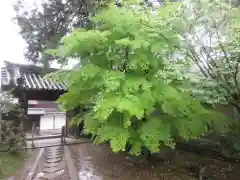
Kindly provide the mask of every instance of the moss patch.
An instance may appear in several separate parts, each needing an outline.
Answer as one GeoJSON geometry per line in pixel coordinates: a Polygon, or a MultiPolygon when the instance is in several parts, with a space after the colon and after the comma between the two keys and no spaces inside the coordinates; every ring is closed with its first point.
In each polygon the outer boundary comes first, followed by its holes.
{"type": "Polygon", "coordinates": [[[22,152],[16,155],[14,155],[7,153],[0,152],[0,179],[2,180],[8,178],[8,177],[13,175],[17,173],[17,172],[23,168],[26,156],[26,153],[22,152]]]}

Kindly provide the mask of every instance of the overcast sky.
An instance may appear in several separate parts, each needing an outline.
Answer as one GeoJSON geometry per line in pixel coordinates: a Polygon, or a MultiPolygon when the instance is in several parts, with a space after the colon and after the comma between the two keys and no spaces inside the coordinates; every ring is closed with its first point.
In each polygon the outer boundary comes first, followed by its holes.
{"type": "MultiPolygon", "coordinates": [[[[4,0],[1,2],[0,19],[1,26],[0,31],[0,66],[2,66],[4,61],[4,60],[19,63],[27,63],[27,62],[24,57],[24,49],[25,45],[24,41],[19,33],[20,29],[16,23],[13,20],[15,13],[13,9],[12,5],[15,0],[4,0]]],[[[24,4],[28,6],[24,8],[31,8],[35,2],[36,0],[24,0],[24,4]]],[[[68,67],[70,68],[73,67],[76,62],[70,62],[68,67]]],[[[51,66],[58,68],[60,66],[55,63],[51,66]]],[[[41,0],[37,0],[37,5],[41,3],[41,0]]]]}
{"type": "MultiPolygon", "coordinates": [[[[3,0],[3,2],[1,2],[0,19],[1,26],[0,31],[0,66],[2,66],[4,61],[6,60],[7,61],[26,64],[27,62],[24,57],[24,49],[25,45],[24,41],[19,33],[20,29],[17,24],[13,21],[13,18],[15,14],[14,10],[12,6],[13,2],[17,1],[15,0],[3,0]]],[[[27,8],[31,8],[35,2],[35,0],[24,0],[24,4],[27,5],[27,8]]],[[[70,62],[68,68],[70,68],[74,66],[75,62],[70,62]]],[[[61,67],[55,63],[51,66],[53,67],[58,68],[61,67]]],[[[40,4],[41,0],[37,0],[40,4]]]]}
{"type": "Polygon", "coordinates": [[[0,65],[2,65],[4,60],[21,63],[26,63],[26,62],[23,55],[24,47],[25,46],[24,41],[19,34],[18,35],[19,30],[18,26],[14,23],[12,19],[14,16],[14,11],[12,7],[12,4],[13,0],[4,0],[1,2],[0,21],[1,25],[0,32],[0,65]]]}
{"type": "MultiPolygon", "coordinates": [[[[0,17],[1,28],[0,29],[0,66],[2,66],[4,61],[4,60],[19,63],[27,63],[27,62],[24,57],[24,49],[25,45],[24,41],[19,33],[20,29],[19,29],[18,25],[13,22],[13,18],[15,13],[13,9],[12,5],[15,0],[2,0],[1,4],[0,17]]],[[[31,7],[35,1],[36,0],[24,0],[26,6],[31,7]]],[[[37,0],[37,4],[41,2],[41,0],[37,0]]],[[[53,67],[57,67],[56,63],[53,67]]],[[[70,66],[72,67],[72,62],[70,66]]]]}

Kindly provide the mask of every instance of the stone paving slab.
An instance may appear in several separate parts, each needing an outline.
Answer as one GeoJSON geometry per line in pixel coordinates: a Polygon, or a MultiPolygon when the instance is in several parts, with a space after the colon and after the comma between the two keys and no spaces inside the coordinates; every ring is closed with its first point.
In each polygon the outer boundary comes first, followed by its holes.
{"type": "Polygon", "coordinates": [[[45,159],[45,162],[49,164],[50,163],[58,163],[63,160],[62,159],[60,156],[59,158],[47,159],[45,159]]]}
{"type": "Polygon", "coordinates": [[[54,180],[73,180],[75,179],[71,179],[71,178],[68,167],[67,168],[67,164],[64,169],[63,173],[60,174],[60,175],[53,179],[54,180]]]}
{"type": "Polygon", "coordinates": [[[48,168],[60,166],[64,166],[65,162],[63,160],[62,162],[56,163],[54,163],[44,164],[44,168],[48,168]]]}
{"type": "MultiPolygon", "coordinates": [[[[44,159],[52,159],[54,157],[50,155],[48,155],[44,157],[46,158],[44,159]]],[[[60,157],[60,154],[59,155],[60,157]]]]}
{"type": "Polygon", "coordinates": [[[56,150],[50,152],[46,152],[46,156],[60,156],[61,154],[60,150],[58,150],[54,151],[56,150]]]}
{"type": "Polygon", "coordinates": [[[56,173],[56,172],[61,170],[64,168],[60,166],[56,166],[58,167],[44,168],[43,168],[42,172],[47,173],[56,173]]]}
{"type": "Polygon", "coordinates": [[[49,174],[45,174],[38,179],[40,180],[51,180],[59,176],[59,174],[55,173],[51,173],[49,174]]]}

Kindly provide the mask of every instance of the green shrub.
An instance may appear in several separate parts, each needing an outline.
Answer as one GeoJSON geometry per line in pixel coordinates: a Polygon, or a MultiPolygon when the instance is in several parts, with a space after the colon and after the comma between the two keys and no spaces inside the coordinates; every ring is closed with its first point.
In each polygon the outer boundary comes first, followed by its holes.
{"type": "Polygon", "coordinates": [[[20,150],[19,149],[26,147],[25,134],[20,131],[19,129],[13,122],[9,121],[0,121],[0,151],[6,151],[12,153],[16,153],[20,150]]]}

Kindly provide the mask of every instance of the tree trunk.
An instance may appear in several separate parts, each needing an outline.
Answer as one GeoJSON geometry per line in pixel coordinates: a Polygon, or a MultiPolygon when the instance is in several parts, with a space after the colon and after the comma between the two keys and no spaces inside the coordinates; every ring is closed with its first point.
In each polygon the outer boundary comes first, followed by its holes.
{"type": "Polygon", "coordinates": [[[240,106],[236,105],[238,106],[235,106],[237,113],[237,119],[240,120],[240,106]]]}
{"type": "Polygon", "coordinates": [[[144,160],[146,160],[150,158],[151,157],[151,153],[148,148],[144,147],[142,150],[141,154],[144,160]]]}

